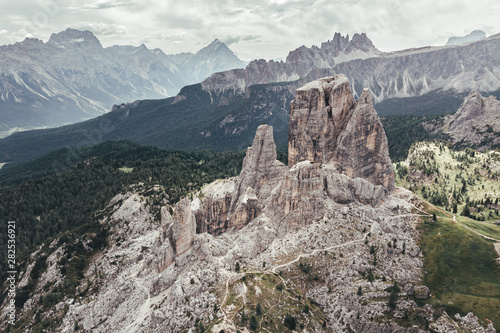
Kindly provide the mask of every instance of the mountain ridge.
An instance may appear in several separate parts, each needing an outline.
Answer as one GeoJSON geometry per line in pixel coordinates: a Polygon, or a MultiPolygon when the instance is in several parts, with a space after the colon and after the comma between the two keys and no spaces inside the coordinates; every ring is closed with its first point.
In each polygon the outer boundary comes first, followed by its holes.
{"type": "MultiPolygon", "coordinates": [[[[23,293],[18,305],[23,330],[40,327],[50,317],[53,331],[74,332],[83,329],[97,332],[126,331],[130,332],[245,331],[259,329],[274,332],[302,329],[314,332],[447,332],[455,329],[494,333],[493,322],[481,322],[473,313],[452,316],[464,308],[460,305],[446,307],[454,312],[448,313],[432,301],[441,292],[428,289],[427,284],[441,286],[425,276],[427,253],[422,251],[422,228],[429,229],[446,223],[441,215],[439,220],[429,212],[429,205],[404,188],[394,188],[394,177],[385,185],[363,173],[367,166],[330,158],[330,146],[318,150],[316,145],[331,116],[342,123],[342,110],[350,110],[353,102],[352,92],[346,78],[340,75],[306,85],[295,100],[294,113],[326,114],[326,125],[319,119],[304,122],[291,117],[289,122],[296,122],[296,133],[309,133],[302,141],[292,132],[290,136],[290,154],[307,157],[288,166],[277,160],[272,126],[260,125],[256,130],[252,146],[248,147],[239,176],[214,181],[170,205],[167,193],[175,181],[169,177],[164,184],[146,186],[142,183],[127,187],[117,194],[96,214],[92,232],[87,228],[83,236],[69,233],[48,241],[28,256],[19,269],[20,286],[23,293]]],[[[338,139],[339,146],[358,151],[381,146],[382,160],[367,158],[368,165],[377,169],[377,164],[386,163],[392,166],[386,148],[387,141],[366,89],[338,139]]],[[[494,261],[491,243],[467,236],[467,240],[476,251],[463,251],[472,259],[483,258],[485,263],[467,262],[473,275],[479,274],[494,261]]],[[[8,298],[4,299],[0,312],[8,311],[8,298]]],[[[439,232],[442,242],[450,231],[443,230],[439,232]]],[[[488,278],[495,278],[496,270],[488,269],[488,278]]],[[[172,160],[173,164],[184,172],[179,160],[172,160]]],[[[77,169],[83,171],[95,162],[90,162],[77,169]]],[[[191,158],[191,165],[204,166],[191,158]]],[[[439,263],[440,256],[430,262],[439,263]]],[[[458,279],[449,275],[450,282],[458,279]]]]}
{"type": "Polygon", "coordinates": [[[0,66],[0,112],[2,118],[0,129],[5,131],[13,127],[37,127],[61,125],[90,118],[108,112],[113,104],[144,99],[163,98],[175,95],[184,86],[200,81],[216,71],[240,67],[244,67],[245,63],[241,61],[221,42],[209,45],[195,54],[167,55],[158,49],[150,50],[143,44],[137,47],[131,46],[112,46],[103,48],[96,36],[89,31],[69,29],[52,35],[47,43],[37,39],[28,38],[21,42],[0,47],[0,53],[4,61],[0,66]],[[218,59],[216,66],[210,62],[212,58],[218,59]]]}

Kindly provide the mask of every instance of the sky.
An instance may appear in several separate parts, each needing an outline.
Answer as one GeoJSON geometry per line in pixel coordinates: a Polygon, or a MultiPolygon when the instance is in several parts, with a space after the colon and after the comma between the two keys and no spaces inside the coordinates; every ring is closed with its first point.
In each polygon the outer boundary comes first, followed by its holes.
{"type": "Polygon", "coordinates": [[[0,45],[23,41],[25,37],[33,37],[48,41],[51,34],[70,28],[92,31],[105,47],[113,45],[139,45],[143,43],[149,48],[160,48],[166,53],[195,52],[208,44],[216,38],[226,43],[238,57],[245,60],[286,58],[288,52],[302,45],[309,47],[332,39],[335,32],[351,36],[355,33],[365,32],[377,48],[383,51],[394,51],[414,47],[444,45],[449,37],[465,35],[476,29],[484,30],[488,36],[500,32],[500,1],[496,0],[270,0],[215,0],[64,0],[0,0],[0,45]]]}

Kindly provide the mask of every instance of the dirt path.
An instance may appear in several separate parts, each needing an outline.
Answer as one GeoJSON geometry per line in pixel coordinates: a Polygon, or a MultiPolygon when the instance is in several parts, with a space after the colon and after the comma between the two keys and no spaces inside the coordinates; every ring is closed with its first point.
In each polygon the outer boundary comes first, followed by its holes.
{"type": "MultiPolygon", "coordinates": [[[[500,241],[499,239],[494,238],[487,236],[486,236],[462,223],[459,223],[459,224],[467,229],[472,232],[486,239],[491,240],[497,243],[494,244],[496,244],[500,241]]],[[[455,218],[455,214],[452,219],[448,219],[455,223],[458,223],[455,218]]],[[[497,248],[497,251],[498,253],[498,249],[496,245],[494,246],[497,248]]],[[[499,254],[500,256],[500,251],[499,254]]]]}
{"type": "Polygon", "coordinates": [[[500,243],[495,243],[494,245],[497,252],[499,256],[499,258],[497,259],[500,263],[500,243]]]}
{"type": "MultiPolygon", "coordinates": [[[[491,240],[495,242],[494,245],[496,252],[497,250],[498,256],[499,256],[498,261],[500,261],[500,240],[490,237],[484,235],[471,228],[466,225],[462,223],[459,223],[459,224],[467,229],[472,232],[486,239],[491,240]]],[[[452,222],[457,223],[457,222],[454,215],[452,219],[450,219],[452,222]]]]}

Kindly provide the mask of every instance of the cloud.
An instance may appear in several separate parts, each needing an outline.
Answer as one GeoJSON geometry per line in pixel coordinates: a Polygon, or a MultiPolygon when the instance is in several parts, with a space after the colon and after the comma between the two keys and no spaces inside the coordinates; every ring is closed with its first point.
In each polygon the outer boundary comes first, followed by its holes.
{"type": "Polygon", "coordinates": [[[237,54],[245,55],[245,58],[283,58],[292,50],[302,45],[318,45],[332,38],[335,32],[352,35],[361,32],[366,32],[377,48],[386,51],[429,45],[443,45],[448,37],[464,35],[475,29],[482,29],[489,35],[500,32],[500,2],[496,0],[390,0],[257,0],[249,1],[221,0],[169,0],[163,1],[143,0],[139,3],[131,0],[26,0],[16,2],[0,0],[3,4],[0,14],[1,29],[10,33],[0,33],[0,44],[21,40],[28,32],[43,40],[67,27],[93,31],[104,45],[137,44],[147,40],[148,47],[159,48],[167,53],[194,52],[216,38],[225,42],[237,54]],[[14,33],[24,29],[25,33],[14,33]]]}
{"type": "Polygon", "coordinates": [[[133,4],[121,1],[98,1],[100,2],[96,2],[83,5],[74,7],[69,7],[69,9],[84,10],[98,10],[115,8],[117,7],[130,6],[133,4]]]}
{"type": "Polygon", "coordinates": [[[112,23],[110,24],[102,22],[90,22],[88,23],[81,23],[71,24],[65,27],[68,28],[73,28],[79,30],[88,30],[92,32],[96,35],[111,36],[126,34],[128,29],[123,25],[112,23]]]}
{"type": "Polygon", "coordinates": [[[261,40],[261,36],[259,35],[249,35],[245,36],[226,36],[225,38],[221,38],[221,39],[227,46],[238,43],[241,41],[249,42],[253,41],[257,41],[261,40]]]}

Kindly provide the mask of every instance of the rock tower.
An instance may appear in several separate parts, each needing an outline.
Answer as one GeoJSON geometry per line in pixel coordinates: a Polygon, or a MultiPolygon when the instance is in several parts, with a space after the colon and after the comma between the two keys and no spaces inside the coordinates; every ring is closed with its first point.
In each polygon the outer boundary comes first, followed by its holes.
{"type": "Polygon", "coordinates": [[[348,80],[345,75],[340,74],[335,76],[323,78],[309,83],[301,88],[297,89],[296,96],[291,105],[288,136],[288,163],[290,167],[302,160],[307,160],[332,165],[341,173],[353,178],[359,177],[367,180],[376,185],[382,185],[391,192],[394,188],[394,171],[389,155],[387,139],[383,127],[373,106],[371,93],[365,89],[357,102],[355,100],[348,80]]]}

